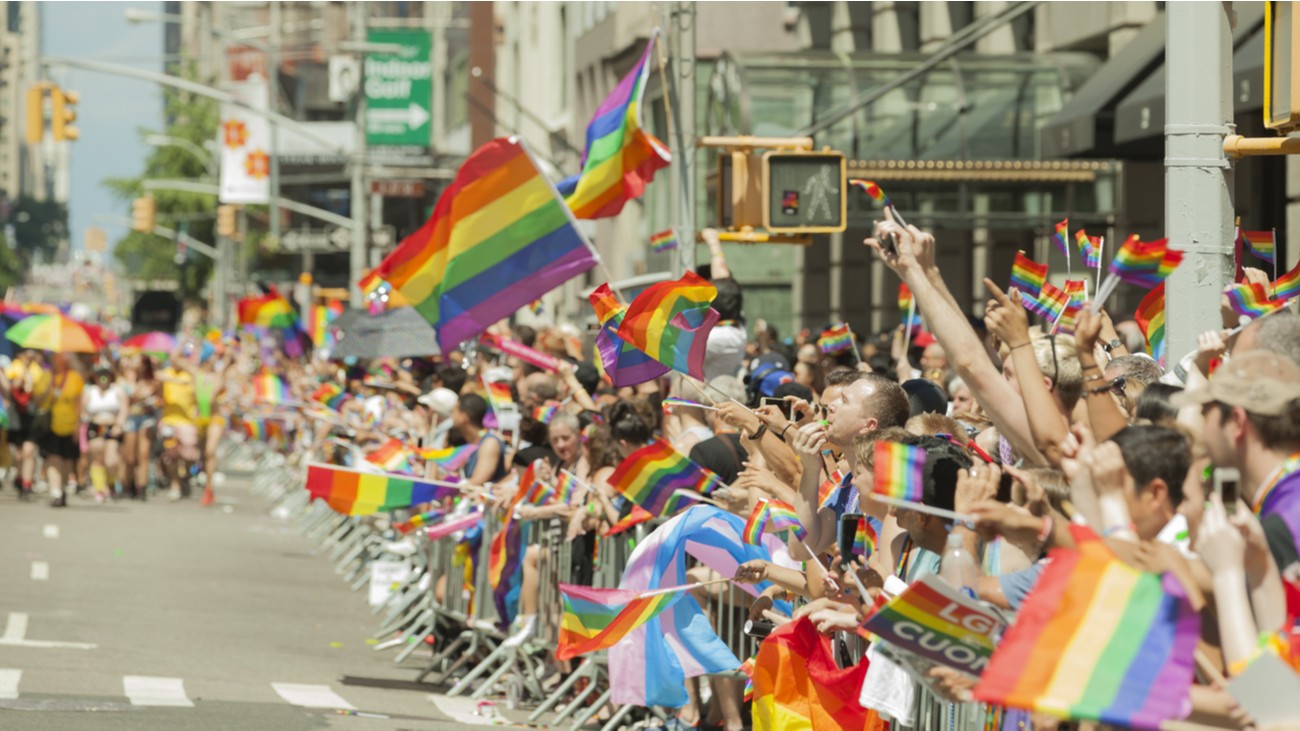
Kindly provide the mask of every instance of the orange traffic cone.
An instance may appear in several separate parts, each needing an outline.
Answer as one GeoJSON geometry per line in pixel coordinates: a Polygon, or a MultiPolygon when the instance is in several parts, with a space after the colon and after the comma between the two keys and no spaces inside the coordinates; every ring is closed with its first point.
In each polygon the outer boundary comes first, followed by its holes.
{"type": "Polygon", "coordinates": [[[210,506],[214,503],[214,493],[211,486],[207,484],[204,488],[201,498],[200,504],[205,507],[210,506]]]}

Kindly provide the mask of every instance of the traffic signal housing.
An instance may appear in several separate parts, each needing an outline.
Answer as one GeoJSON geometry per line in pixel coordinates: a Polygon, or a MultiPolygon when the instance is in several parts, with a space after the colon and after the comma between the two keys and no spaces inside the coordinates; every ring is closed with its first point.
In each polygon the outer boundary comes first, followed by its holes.
{"type": "Polygon", "coordinates": [[[846,227],[846,162],[843,154],[835,151],[774,150],[764,153],[762,163],[762,223],[767,232],[781,234],[842,233],[846,227]]]}
{"type": "Polygon", "coordinates": [[[50,92],[52,104],[51,117],[51,130],[54,140],[59,142],[79,139],[79,130],[71,124],[78,118],[75,108],[79,98],[78,92],[65,90],[56,86],[51,88],[50,92]]]}
{"type": "Polygon", "coordinates": [[[216,228],[217,235],[226,238],[235,238],[237,234],[237,225],[236,221],[237,209],[236,205],[218,205],[217,211],[216,228]]]}
{"type": "Polygon", "coordinates": [[[26,119],[25,137],[28,144],[38,144],[43,140],[45,129],[45,95],[49,88],[48,83],[40,82],[30,86],[27,91],[25,115],[26,119]]]}
{"type": "Polygon", "coordinates": [[[146,233],[152,233],[156,225],[156,203],[154,197],[149,195],[132,200],[132,226],[133,230],[146,233]]]}

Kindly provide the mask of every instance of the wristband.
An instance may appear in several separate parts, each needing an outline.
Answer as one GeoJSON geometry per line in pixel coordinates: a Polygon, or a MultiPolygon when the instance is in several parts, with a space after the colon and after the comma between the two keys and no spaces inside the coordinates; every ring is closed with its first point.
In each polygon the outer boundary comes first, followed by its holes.
{"type": "Polygon", "coordinates": [[[752,436],[746,437],[751,441],[759,441],[766,430],[767,432],[767,426],[765,422],[761,422],[759,427],[752,436]]]}
{"type": "Polygon", "coordinates": [[[1019,348],[1027,346],[1032,345],[1032,341],[1027,341],[1020,344],[1009,348],[1009,351],[1013,351],[1019,348]]]}
{"type": "Polygon", "coordinates": [[[785,435],[793,425],[793,422],[788,422],[786,426],[780,433],[775,435],[783,442],[785,442],[785,435]]]}

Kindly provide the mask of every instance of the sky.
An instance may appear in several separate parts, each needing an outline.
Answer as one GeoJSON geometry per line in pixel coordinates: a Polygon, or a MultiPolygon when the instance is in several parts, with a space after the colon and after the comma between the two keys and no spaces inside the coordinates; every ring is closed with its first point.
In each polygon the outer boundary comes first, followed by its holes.
{"type": "MultiPolygon", "coordinates": [[[[138,132],[142,128],[158,131],[162,126],[162,98],[159,86],[148,82],[79,69],[50,67],[50,78],[65,88],[79,92],[77,108],[79,139],[71,143],[70,234],[74,251],[81,248],[85,230],[93,224],[106,228],[110,247],[129,230],[123,226],[95,220],[97,216],[130,217],[130,204],[118,202],[102,184],[106,178],[139,176],[149,150],[138,132]]],[[[123,12],[131,6],[160,14],[162,2],[42,2],[42,53],[51,56],[62,56],[158,71],[163,67],[163,26],[158,23],[127,23],[123,12]]]]}

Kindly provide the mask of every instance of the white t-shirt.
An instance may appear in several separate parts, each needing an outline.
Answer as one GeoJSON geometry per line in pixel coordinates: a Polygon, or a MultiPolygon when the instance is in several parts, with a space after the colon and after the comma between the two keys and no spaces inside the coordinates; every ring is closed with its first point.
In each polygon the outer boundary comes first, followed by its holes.
{"type": "Polygon", "coordinates": [[[744,329],[734,324],[719,324],[710,331],[706,347],[703,368],[706,382],[721,375],[739,376],[743,362],[744,350],[747,339],[744,329]]]}

